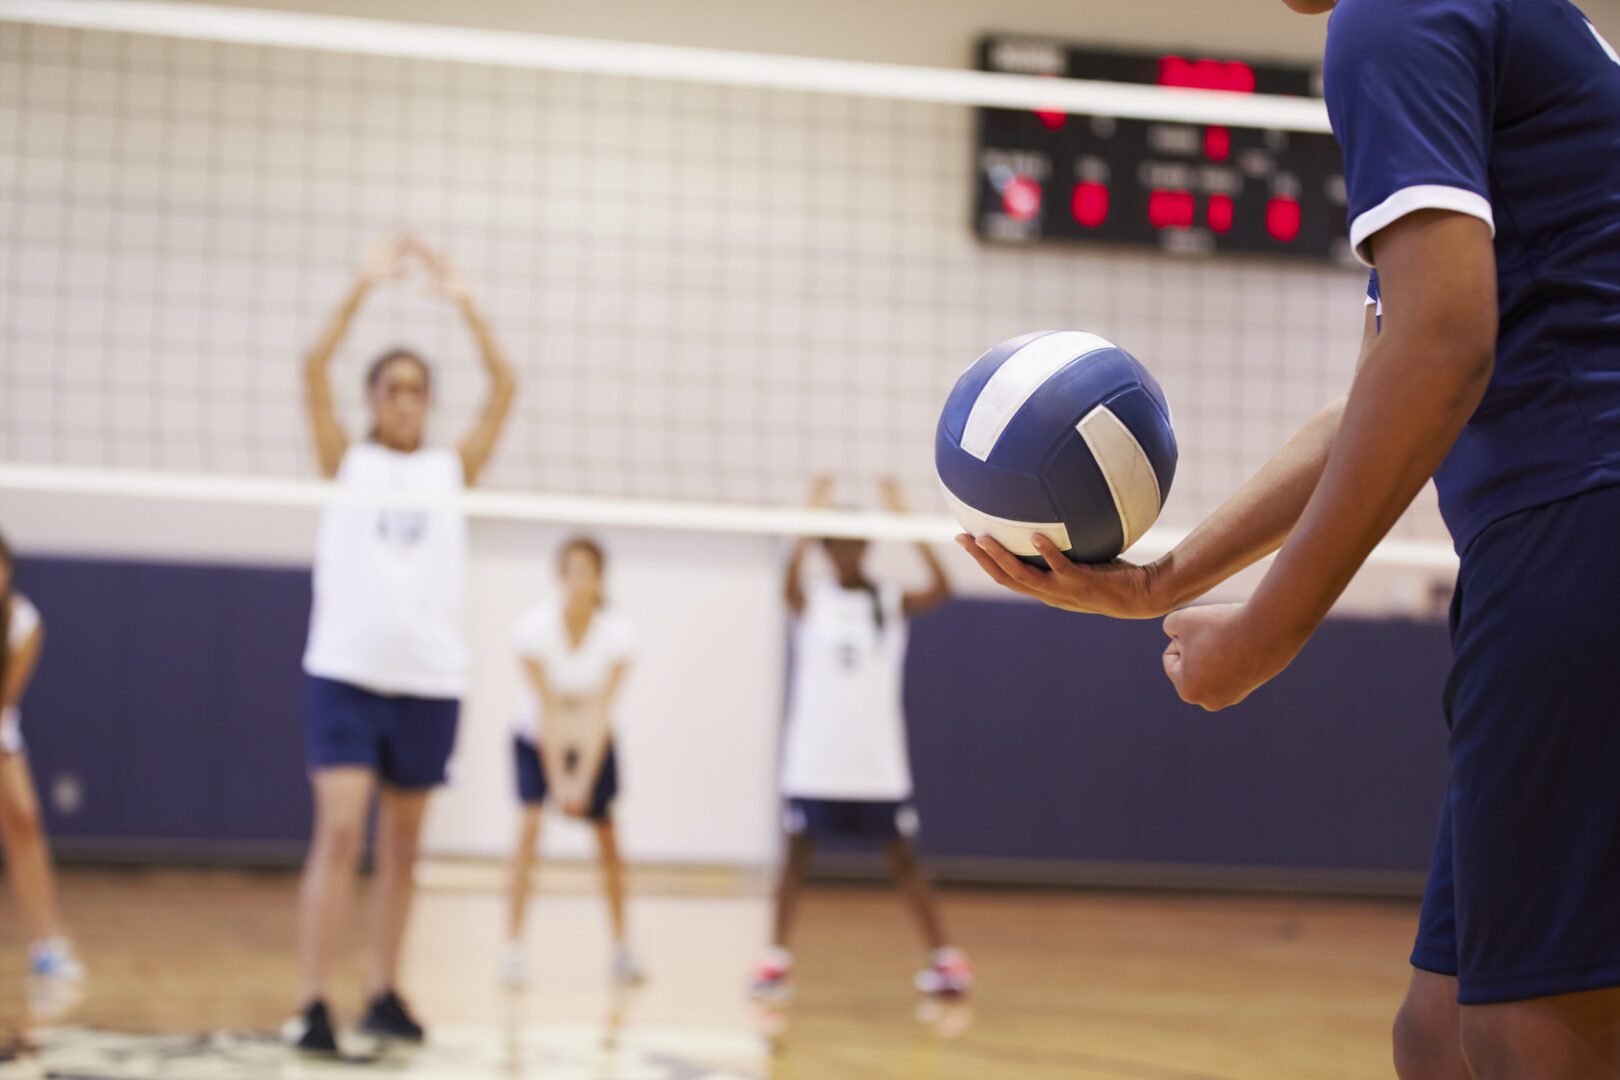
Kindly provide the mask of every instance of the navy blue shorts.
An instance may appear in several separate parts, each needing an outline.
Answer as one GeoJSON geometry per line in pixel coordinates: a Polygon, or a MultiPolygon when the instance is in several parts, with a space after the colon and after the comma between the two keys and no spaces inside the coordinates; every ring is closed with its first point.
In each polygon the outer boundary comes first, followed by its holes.
{"type": "Polygon", "coordinates": [[[1620,488],[1607,488],[1511,515],[1484,530],[1465,551],[1451,617],[1455,664],[1446,688],[1446,713],[1450,731],[1450,776],[1412,961],[1416,968],[1457,977],[1462,1005],[1499,1003],[1620,985],[1620,618],[1620,488]]]}
{"type": "Polygon", "coordinates": [[[784,812],[784,826],[789,835],[803,835],[818,839],[843,839],[882,841],[914,836],[918,828],[918,817],[913,807],[906,801],[863,801],[789,797],[784,812]]]}
{"type": "Polygon", "coordinates": [[[382,695],[339,681],[310,676],[307,703],[308,765],[312,772],[331,767],[356,766],[373,770],[383,784],[400,789],[426,789],[446,783],[448,761],[454,748],[460,705],[457,699],[435,699],[382,695]]]}
{"type": "MultiPolygon", "coordinates": [[[[540,759],[544,749],[520,737],[514,736],[513,749],[518,793],[521,801],[528,806],[545,803],[550,788],[540,759]]],[[[618,793],[618,772],[614,744],[610,741],[600,762],[586,815],[587,820],[600,823],[608,819],[611,806],[618,793]]],[[[579,751],[570,749],[563,763],[564,771],[571,773],[578,765],[579,751]]]]}

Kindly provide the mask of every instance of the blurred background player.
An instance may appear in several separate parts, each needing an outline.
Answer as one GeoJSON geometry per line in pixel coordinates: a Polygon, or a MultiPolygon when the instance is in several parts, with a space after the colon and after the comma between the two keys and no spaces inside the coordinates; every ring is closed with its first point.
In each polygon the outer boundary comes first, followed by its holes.
{"type": "Polygon", "coordinates": [[[522,945],[531,875],[539,839],[542,808],[549,798],[569,816],[589,822],[596,836],[614,943],[612,977],[620,986],[637,984],[644,976],[627,943],[624,874],[611,810],[620,783],[611,718],[630,663],[635,631],[626,616],[606,605],[604,586],[605,553],[595,540],[577,536],[564,544],[557,559],[562,597],[527,610],[516,623],[512,641],[527,682],[512,741],[517,789],[523,807],[518,840],[512,859],[509,898],[509,935],[501,966],[501,980],[512,987],[526,983],[527,971],[522,945]]]}
{"type": "MultiPolygon", "coordinates": [[[[789,942],[803,877],[818,838],[868,841],[883,846],[896,880],[930,952],[928,963],[916,976],[917,989],[927,993],[963,993],[973,979],[966,955],[948,944],[929,886],[918,865],[914,840],[919,818],[910,803],[912,788],[902,697],[908,620],[945,602],[951,592],[943,569],[927,545],[916,546],[931,576],[927,590],[907,593],[892,583],[872,581],[865,570],[866,541],[834,537],[822,541],[835,575],[805,585],[802,565],[813,541],[801,539],[793,551],[786,574],[785,599],[795,619],[793,669],[781,775],[788,849],[777,892],[772,942],[755,975],[751,992],[762,1001],[784,1000],[791,995],[792,958],[789,942]]],[[[898,484],[887,478],[881,484],[887,507],[897,514],[906,510],[898,484]]],[[[811,490],[811,507],[828,507],[832,481],[822,477],[811,490]]]]}
{"type": "Polygon", "coordinates": [[[77,982],[85,972],[61,931],[49,845],[44,829],[21,729],[20,704],[43,650],[44,628],[40,614],[27,597],[13,590],[14,557],[4,539],[0,536],[0,839],[3,843],[6,870],[29,945],[29,975],[77,982]]]}
{"type": "MultiPolygon", "coordinates": [[[[375,941],[362,1031],[377,1037],[419,1041],[424,1033],[395,990],[399,954],[414,891],[413,870],[428,794],[445,779],[467,678],[468,652],[462,624],[467,552],[465,519],[457,510],[335,504],[323,514],[314,569],[314,604],[304,665],[308,676],[308,758],[316,816],[299,902],[304,1005],[285,1035],[306,1052],[333,1053],[338,1049],[326,996],[330,969],[341,948],[368,811],[378,796],[372,924],[375,941]]],[[[416,240],[387,240],[376,249],[306,360],[307,402],[320,468],[343,487],[411,496],[452,496],[476,482],[496,443],[515,392],[513,373],[463,283],[441,258],[416,240]],[[393,349],[372,362],[365,380],[371,423],[366,439],[351,444],[336,414],[327,369],[360,305],[374,286],[401,276],[413,260],[428,271],[440,292],[458,308],[479,348],[491,389],[478,423],[455,451],[423,445],[432,379],[427,361],[407,349],[393,349]]]]}

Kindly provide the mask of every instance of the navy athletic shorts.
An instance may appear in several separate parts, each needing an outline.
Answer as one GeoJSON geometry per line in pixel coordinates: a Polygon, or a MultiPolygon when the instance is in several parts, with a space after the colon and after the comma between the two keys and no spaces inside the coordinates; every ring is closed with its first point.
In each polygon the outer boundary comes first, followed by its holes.
{"type": "Polygon", "coordinates": [[[914,836],[918,827],[918,817],[913,807],[906,801],[869,801],[790,797],[784,811],[784,827],[790,835],[805,835],[818,839],[839,839],[882,841],[914,836]]]}
{"type": "MultiPolygon", "coordinates": [[[[541,761],[542,748],[518,736],[513,737],[513,750],[518,794],[521,801],[528,805],[537,805],[545,802],[548,796],[548,782],[541,761]]],[[[618,793],[618,770],[614,744],[610,741],[601,759],[585,818],[595,823],[608,820],[611,806],[618,793]]],[[[577,766],[578,750],[570,750],[563,764],[565,771],[572,772],[577,766]]]]}
{"type": "Polygon", "coordinates": [[[343,682],[310,676],[307,703],[308,767],[313,772],[332,767],[354,766],[372,769],[383,784],[400,789],[425,789],[444,784],[456,737],[460,704],[458,700],[381,695],[343,682]]]}
{"type": "Polygon", "coordinates": [[[1620,616],[1620,487],[1613,486],[1517,513],[1488,526],[1464,551],[1451,620],[1455,664],[1446,688],[1446,714],[1450,732],[1450,775],[1412,962],[1419,969],[1459,978],[1459,1002],[1466,1005],[1506,1002],[1620,985],[1620,616]]]}

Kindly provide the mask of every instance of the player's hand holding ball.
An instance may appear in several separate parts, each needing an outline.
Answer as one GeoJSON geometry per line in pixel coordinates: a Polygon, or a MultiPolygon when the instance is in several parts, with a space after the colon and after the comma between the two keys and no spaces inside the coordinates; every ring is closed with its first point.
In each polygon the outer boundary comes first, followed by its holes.
{"type": "Polygon", "coordinates": [[[962,376],[945,404],[936,436],[936,465],[946,498],[966,531],[956,540],[997,584],[1065,610],[1135,619],[1160,617],[1176,605],[1160,564],[1135,565],[1116,558],[1153,525],[1170,490],[1178,460],[1167,399],[1150,372],[1128,353],[1096,335],[1071,330],[1015,337],[982,355],[962,376]]]}

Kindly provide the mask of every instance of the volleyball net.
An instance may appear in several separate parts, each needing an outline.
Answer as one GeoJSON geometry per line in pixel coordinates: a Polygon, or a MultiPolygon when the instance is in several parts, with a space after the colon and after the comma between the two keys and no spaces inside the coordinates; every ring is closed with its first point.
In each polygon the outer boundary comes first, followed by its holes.
{"type": "MultiPolygon", "coordinates": [[[[1162,550],[1217,505],[1303,422],[1349,384],[1362,322],[1362,273],[1327,261],[1184,257],[1117,246],[995,244],[974,234],[976,124],[984,108],[1146,120],[1171,131],[1204,124],[1322,134],[1327,117],[1316,99],[717,51],[196,5],[87,0],[0,0],[0,491],[304,507],[344,496],[318,479],[303,402],[302,361],[380,237],[411,234],[455,265],[520,381],[515,407],[483,482],[461,505],[477,518],[643,528],[940,540],[951,534],[932,473],[933,424],[955,376],[986,347],[1034,328],[1080,327],[1119,342],[1156,372],[1173,406],[1183,457],[1162,522],[1138,552],[1162,550]],[[804,512],[804,491],[814,475],[898,478],[915,514],[804,512]]],[[[363,369],[384,348],[407,344],[434,364],[433,440],[451,443],[473,422],[486,388],[474,342],[456,309],[418,272],[371,290],[336,355],[332,380],[350,431],[363,429],[363,369]]],[[[1453,561],[1430,494],[1424,494],[1374,561],[1444,571],[1453,561]]]]}

